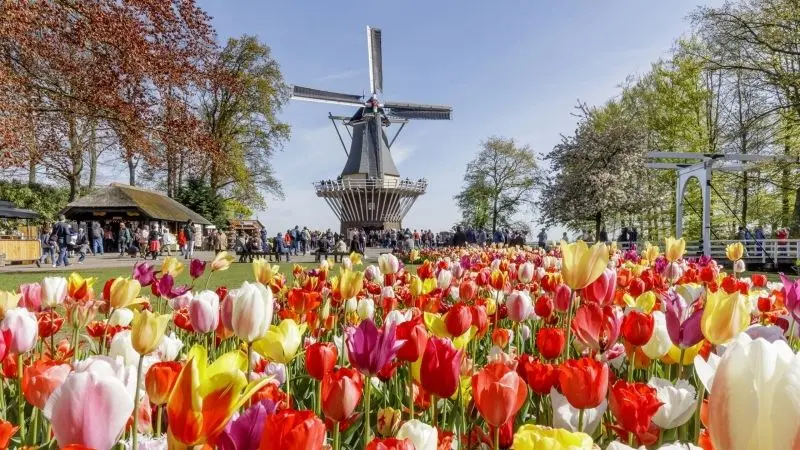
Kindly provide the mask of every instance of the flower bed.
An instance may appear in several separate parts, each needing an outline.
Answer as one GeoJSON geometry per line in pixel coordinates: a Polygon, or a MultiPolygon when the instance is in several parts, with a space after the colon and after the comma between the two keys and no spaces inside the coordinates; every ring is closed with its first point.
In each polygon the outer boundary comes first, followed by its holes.
{"type": "Polygon", "coordinates": [[[107,280],[50,277],[0,294],[0,354],[2,361],[0,447],[79,448],[110,449],[120,445],[135,448],[304,449],[545,449],[794,449],[800,418],[800,361],[794,350],[800,306],[800,282],[769,283],[761,274],[742,279],[741,247],[734,244],[727,250],[735,272],[727,275],[713,259],[684,260],[684,241],[668,239],[663,253],[655,246],[623,254],[606,245],[564,244],[549,254],[522,248],[440,249],[428,252],[411,274],[394,255],[382,255],[376,265],[365,266],[355,253],[337,267],[326,261],[310,271],[297,266],[288,279],[265,260],[253,262],[253,281],[212,291],[204,289],[211,277],[223,277],[233,258],[224,252],[211,262],[193,261],[187,266],[170,257],[158,268],[139,263],[130,277],[107,280]],[[175,286],[175,277],[184,270],[191,273],[192,285],[175,286]]]}

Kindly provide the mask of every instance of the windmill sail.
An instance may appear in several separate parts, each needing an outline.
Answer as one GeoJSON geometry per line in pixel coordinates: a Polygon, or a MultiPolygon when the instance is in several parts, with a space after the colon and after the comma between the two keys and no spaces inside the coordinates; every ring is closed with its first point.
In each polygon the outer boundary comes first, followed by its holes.
{"type": "Polygon", "coordinates": [[[377,28],[367,27],[368,39],[368,52],[370,71],[370,86],[372,94],[383,92],[382,59],[382,53],[381,30],[377,28]]]}

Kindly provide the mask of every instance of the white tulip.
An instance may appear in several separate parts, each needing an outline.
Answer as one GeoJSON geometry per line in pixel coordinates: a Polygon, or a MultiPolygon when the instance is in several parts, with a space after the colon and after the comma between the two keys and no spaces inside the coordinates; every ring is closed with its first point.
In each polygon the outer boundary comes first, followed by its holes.
{"type": "Polygon", "coordinates": [[[673,442],[673,443],[663,445],[656,450],[702,450],[702,448],[690,443],[673,442]]]}
{"type": "Polygon", "coordinates": [[[134,312],[129,309],[125,308],[120,308],[114,310],[109,320],[109,325],[114,326],[120,326],[124,327],[129,326],[134,316],[134,312]]]}
{"type": "Polygon", "coordinates": [[[733,271],[736,273],[742,273],[746,271],[746,265],[744,261],[745,260],[740,259],[740,260],[735,261],[733,265],[733,271]]]}
{"type": "Polygon", "coordinates": [[[439,273],[437,277],[437,285],[439,289],[445,290],[450,286],[453,278],[452,273],[448,270],[442,269],[439,273]]]}
{"type": "Polygon", "coordinates": [[[519,268],[517,272],[517,276],[519,281],[526,284],[532,282],[536,270],[535,265],[529,262],[524,262],[519,268]]]}
{"type": "Polygon", "coordinates": [[[354,297],[350,298],[345,301],[345,313],[347,314],[355,312],[357,312],[358,304],[358,300],[354,297]]]}
{"type": "Polygon", "coordinates": [[[370,265],[364,270],[365,279],[369,281],[373,281],[376,279],[380,278],[380,271],[378,267],[374,265],[370,265]]]}
{"type": "Polygon", "coordinates": [[[413,419],[406,422],[402,425],[397,433],[397,439],[408,439],[412,442],[416,450],[436,450],[438,445],[438,432],[435,428],[416,419],[413,419]]]}
{"type": "Polygon", "coordinates": [[[187,292],[179,296],[169,299],[168,303],[173,310],[179,310],[185,307],[188,307],[194,294],[190,291],[187,292]]]}
{"type": "Polygon", "coordinates": [[[611,443],[606,447],[606,450],[646,450],[646,447],[643,446],[638,448],[631,447],[625,444],[618,441],[615,441],[611,443]]]}
{"type": "MultiPolygon", "coordinates": [[[[561,394],[553,387],[550,393],[553,411],[553,426],[556,428],[563,428],[573,432],[578,431],[579,414],[580,410],[571,406],[565,396],[561,394]]],[[[592,435],[597,428],[607,408],[607,400],[604,399],[600,405],[596,408],[584,410],[584,415],[583,432],[592,435]]]]}
{"type": "Polygon", "coordinates": [[[53,308],[63,303],[67,293],[67,287],[68,283],[66,278],[62,277],[44,277],[41,283],[41,297],[42,301],[41,306],[44,308],[53,308]]]}
{"type": "Polygon", "coordinates": [[[126,365],[137,365],[139,360],[139,355],[134,348],[132,344],[131,330],[124,330],[115,334],[110,343],[109,354],[112,358],[120,357],[126,365]]]}
{"type": "Polygon", "coordinates": [[[774,449],[796,449],[800,433],[800,358],[784,341],[770,342],[763,339],[754,340],[744,333],[740,333],[728,347],[719,362],[713,381],[709,403],[709,430],[714,448],[729,450],[774,449]]]}
{"type": "Polygon", "coordinates": [[[18,354],[26,353],[34,348],[38,337],[38,322],[35,314],[24,308],[17,307],[9,309],[5,312],[5,316],[0,324],[0,331],[10,330],[11,336],[11,341],[6,343],[9,351],[18,354]]]}
{"type": "Polygon", "coordinates": [[[654,377],[647,383],[652,387],[656,389],[658,399],[663,403],[651,421],[664,430],[676,428],[687,422],[694,414],[697,404],[696,393],[695,388],[685,380],[679,380],[674,386],[670,380],[654,377]]]}
{"type": "Polygon", "coordinates": [[[342,265],[345,269],[349,271],[353,269],[353,265],[352,260],[348,257],[350,256],[346,256],[342,258],[342,265]]]}
{"type": "Polygon", "coordinates": [[[136,372],[136,365],[127,365],[122,357],[113,358],[109,356],[95,355],[73,363],[73,372],[77,373],[84,372],[89,372],[94,373],[103,378],[117,378],[125,387],[125,391],[132,401],[136,388],[137,375],[136,372]]]}
{"type": "Polygon", "coordinates": [[[667,327],[665,314],[662,312],[657,310],[652,312],[652,316],[654,320],[654,326],[653,333],[650,339],[642,348],[643,353],[650,359],[658,359],[666,355],[669,350],[672,346],[672,344],[667,327]]]}
{"type": "Polygon", "coordinates": [[[265,336],[271,324],[272,320],[274,303],[272,291],[261,284],[244,282],[236,292],[235,296],[229,299],[232,303],[231,320],[232,331],[241,339],[246,342],[252,342],[265,336]]]}
{"type": "Polygon", "coordinates": [[[716,372],[721,360],[720,356],[714,353],[710,353],[707,360],[704,359],[699,355],[694,358],[694,366],[696,374],[701,383],[705,386],[707,393],[712,391],[713,380],[716,372]]]}
{"type": "Polygon", "coordinates": [[[161,361],[173,361],[177,359],[184,344],[182,340],[176,336],[174,332],[172,332],[168,335],[164,335],[156,351],[157,355],[161,361]]]}
{"type": "Polygon", "coordinates": [[[199,293],[194,295],[189,305],[189,312],[191,323],[195,331],[199,333],[207,333],[216,329],[219,321],[219,304],[220,302],[218,294],[209,290],[204,290],[199,293]]]}
{"type": "Polygon", "coordinates": [[[358,315],[361,320],[371,319],[374,317],[375,309],[374,301],[369,298],[363,298],[358,301],[357,310],[358,315]]]}
{"type": "Polygon", "coordinates": [[[394,298],[395,294],[394,290],[391,286],[387,286],[382,288],[381,296],[384,298],[394,298]]]}
{"type": "Polygon", "coordinates": [[[378,259],[378,264],[380,271],[384,274],[395,274],[399,269],[399,262],[398,258],[394,255],[390,253],[381,254],[378,259]]]}
{"type": "Polygon", "coordinates": [[[392,323],[396,326],[408,321],[412,319],[412,314],[410,310],[391,310],[386,316],[384,320],[385,327],[392,323]]]}

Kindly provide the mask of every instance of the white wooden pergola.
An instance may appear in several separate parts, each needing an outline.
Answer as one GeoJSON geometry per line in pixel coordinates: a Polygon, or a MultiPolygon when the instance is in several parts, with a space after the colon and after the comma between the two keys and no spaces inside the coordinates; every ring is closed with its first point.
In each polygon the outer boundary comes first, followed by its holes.
{"type": "Polygon", "coordinates": [[[702,231],[701,235],[704,255],[711,256],[711,195],[713,171],[738,172],[747,171],[757,167],[759,163],[767,161],[780,161],[797,164],[799,159],[790,157],[767,155],[744,154],[702,153],[674,152],[666,152],[654,151],[647,154],[648,161],[645,165],[649,169],[672,170],[677,171],[678,177],[676,187],[676,222],[675,227],[676,237],[681,237],[683,232],[683,200],[686,187],[691,179],[696,178],[701,186],[702,202],[702,231]],[[681,160],[685,162],[668,162],[662,160],[681,160]]]}

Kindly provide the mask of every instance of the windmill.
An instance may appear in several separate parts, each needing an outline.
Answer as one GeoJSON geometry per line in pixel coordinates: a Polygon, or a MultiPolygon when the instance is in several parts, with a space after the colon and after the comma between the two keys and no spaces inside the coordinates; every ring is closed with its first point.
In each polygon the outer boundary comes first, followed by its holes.
{"type": "Polygon", "coordinates": [[[314,183],[317,196],[325,199],[341,223],[341,231],[344,235],[348,229],[378,229],[401,228],[401,221],[418,197],[426,192],[427,182],[422,179],[415,181],[401,178],[391,154],[391,147],[409,120],[450,120],[452,107],[401,102],[382,102],[378,96],[383,93],[381,30],[367,26],[367,37],[370,83],[370,96],[346,94],[297,86],[292,87],[292,99],[358,107],[353,116],[328,116],[334,126],[347,159],[340,176],[335,180],[322,181],[314,183]],[[400,125],[390,141],[385,129],[394,124],[400,125]],[[342,124],[350,139],[349,148],[345,141],[338,125],[342,124]]]}

